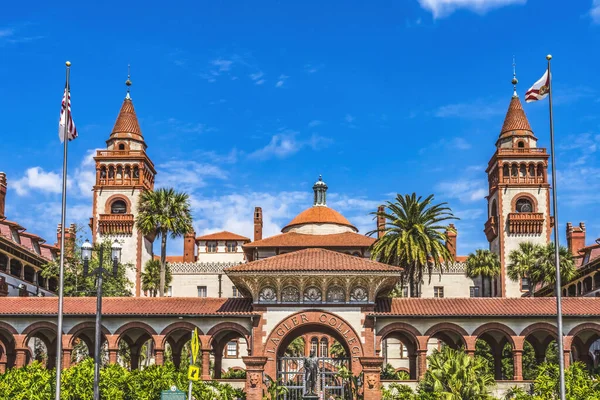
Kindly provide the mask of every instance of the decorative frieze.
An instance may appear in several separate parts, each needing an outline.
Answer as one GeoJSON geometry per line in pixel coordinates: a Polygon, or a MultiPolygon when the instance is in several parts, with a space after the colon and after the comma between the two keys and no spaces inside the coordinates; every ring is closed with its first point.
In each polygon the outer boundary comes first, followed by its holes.
{"type": "Polygon", "coordinates": [[[510,234],[541,234],[543,229],[544,221],[544,213],[532,213],[522,212],[520,213],[508,213],[508,229],[510,234]]]}

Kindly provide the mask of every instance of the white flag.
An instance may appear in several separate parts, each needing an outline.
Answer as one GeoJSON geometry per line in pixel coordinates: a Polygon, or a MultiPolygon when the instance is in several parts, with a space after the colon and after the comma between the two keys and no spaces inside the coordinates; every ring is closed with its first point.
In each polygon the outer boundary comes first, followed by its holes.
{"type": "Polygon", "coordinates": [[[62,103],[59,124],[59,138],[62,144],[64,142],[65,130],[65,126],[67,126],[67,136],[68,140],[73,140],[78,136],[77,132],[71,113],[70,91],[65,87],[62,103]]]}
{"type": "Polygon", "coordinates": [[[535,101],[541,100],[548,96],[550,88],[550,75],[547,69],[542,78],[537,81],[526,93],[525,99],[527,103],[535,101]]]}

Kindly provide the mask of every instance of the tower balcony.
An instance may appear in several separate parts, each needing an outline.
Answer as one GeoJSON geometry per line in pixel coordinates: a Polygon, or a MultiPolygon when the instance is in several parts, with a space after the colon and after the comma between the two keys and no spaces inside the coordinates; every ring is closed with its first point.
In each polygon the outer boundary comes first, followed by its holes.
{"type": "Polygon", "coordinates": [[[546,152],[546,148],[519,148],[515,147],[515,148],[510,147],[508,148],[498,148],[498,153],[503,155],[508,154],[545,154],[546,152]]]}
{"type": "Polygon", "coordinates": [[[98,222],[98,227],[100,234],[105,235],[109,235],[122,234],[131,235],[133,230],[134,222],[134,218],[133,214],[100,214],[98,222]]]}
{"type": "Polygon", "coordinates": [[[543,229],[544,221],[544,213],[508,213],[508,230],[510,234],[541,234],[543,229]]]}
{"type": "Polygon", "coordinates": [[[510,183],[511,184],[545,184],[545,176],[502,176],[502,183],[506,184],[510,183]]]}
{"type": "Polygon", "coordinates": [[[498,234],[498,222],[496,217],[495,216],[491,216],[485,223],[484,230],[484,232],[488,241],[490,242],[496,238],[498,234]]]}

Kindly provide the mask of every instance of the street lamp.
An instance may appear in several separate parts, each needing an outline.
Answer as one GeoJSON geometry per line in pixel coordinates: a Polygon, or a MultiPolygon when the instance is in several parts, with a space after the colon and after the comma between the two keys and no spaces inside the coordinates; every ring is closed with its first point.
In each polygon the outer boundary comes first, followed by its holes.
{"type": "MultiPolygon", "coordinates": [[[[85,243],[81,246],[81,251],[84,269],[83,270],[84,276],[92,275],[96,275],[97,279],[97,302],[96,311],[95,334],[94,367],[94,400],[100,400],[99,383],[101,357],[100,353],[101,343],[101,325],[102,303],[102,296],[103,274],[105,270],[103,267],[103,247],[101,246],[97,249],[99,266],[89,274],[89,262],[92,256],[93,248],[92,244],[86,239],[85,243]]],[[[120,260],[122,247],[116,239],[111,247],[111,257],[113,264],[112,272],[114,277],[117,277],[118,265],[120,260]]]]}

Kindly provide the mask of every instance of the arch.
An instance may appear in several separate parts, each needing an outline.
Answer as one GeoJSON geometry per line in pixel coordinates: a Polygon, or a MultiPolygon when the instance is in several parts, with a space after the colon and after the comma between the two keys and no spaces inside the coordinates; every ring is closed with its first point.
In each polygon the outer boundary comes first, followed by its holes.
{"type": "Polygon", "coordinates": [[[246,328],[241,325],[237,323],[231,322],[222,322],[212,327],[207,333],[208,336],[210,336],[209,342],[209,346],[210,346],[222,340],[223,335],[227,333],[232,331],[238,333],[242,337],[249,343],[250,332],[246,328]]]}
{"type": "Polygon", "coordinates": [[[529,193],[524,192],[520,192],[516,194],[512,197],[511,204],[511,211],[509,212],[516,212],[517,202],[521,199],[525,199],[530,201],[532,207],[532,211],[530,212],[537,212],[538,208],[538,204],[537,200],[534,196],[529,193]]]}
{"type": "Polygon", "coordinates": [[[479,339],[483,335],[487,334],[491,332],[498,332],[502,333],[514,349],[515,342],[514,344],[513,336],[516,336],[515,332],[510,328],[502,323],[494,322],[489,322],[491,323],[486,323],[476,328],[472,335],[479,339]]]}
{"type": "MultiPolygon", "coordinates": [[[[87,321],[78,324],[71,328],[68,334],[72,336],[69,345],[72,347],[74,343],[75,339],[79,339],[85,331],[95,332],[95,322],[91,321],[87,321]]],[[[107,341],[107,336],[111,334],[108,329],[102,324],[101,331],[107,341]]],[[[94,339],[93,336],[88,339],[94,339]]]]}
{"type": "Polygon", "coordinates": [[[429,328],[426,332],[424,336],[428,336],[433,337],[438,334],[444,333],[447,331],[454,333],[461,340],[463,344],[466,344],[464,338],[465,336],[469,336],[467,332],[461,327],[455,324],[447,322],[443,322],[435,325],[429,328]]]}
{"type": "Polygon", "coordinates": [[[542,331],[550,335],[555,339],[559,338],[558,337],[558,332],[557,328],[553,325],[549,323],[543,322],[539,322],[528,326],[524,328],[519,336],[527,337],[539,331],[542,331]]]}
{"type": "Polygon", "coordinates": [[[125,324],[121,326],[115,331],[114,335],[118,336],[116,343],[117,345],[121,340],[126,338],[127,334],[132,331],[139,330],[142,332],[137,338],[133,340],[129,337],[128,345],[129,343],[130,347],[132,343],[144,338],[152,341],[155,345],[153,335],[157,334],[155,330],[149,325],[143,322],[136,321],[132,321],[125,324]]]}
{"type": "Polygon", "coordinates": [[[586,330],[590,330],[595,332],[600,335],[600,324],[597,323],[588,322],[580,324],[573,328],[571,330],[568,334],[568,336],[573,336],[573,337],[577,336],[581,333],[586,330]]]}
{"type": "Polygon", "coordinates": [[[17,330],[11,325],[7,323],[0,321],[0,331],[3,330],[7,331],[8,332],[12,335],[14,335],[18,334],[17,330]]]}
{"type": "Polygon", "coordinates": [[[111,212],[112,204],[118,200],[120,200],[124,202],[127,209],[126,212],[127,214],[131,214],[131,201],[125,196],[121,194],[113,194],[113,195],[109,197],[106,201],[104,208],[104,213],[106,214],[110,214],[111,212]]]}
{"type": "Polygon", "coordinates": [[[418,339],[416,338],[423,335],[415,328],[408,324],[400,322],[395,322],[385,326],[377,332],[377,339],[376,348],[379,349],[381,345],[382,340],[395,334],[401,333],[399,335],[408,339],[412,343],[407,343],[414,345],[416,350],[422,350],[418,339]]]}
{"type": "Polygon", "coordinates": [[[22,332],[22,334],[27,336],[30,335],[36,331],[43,329],[46,329],[51,330],[56,333],[57,331],[57,325],[51,322],[45,321],[39,321],[31,324],[25,328],[22,332]]]}
{"type": "Polygon", "coordinates": [[[19,260],[15,259],[11,259],[10,262],[10,274],[17,277],[20,277],[21,272],[22,268],[22,264],[19,260]]]}
{"type": "Polygon", "coordinates": [[[7,270],[9,266],[8,258],[5,254],[1,253],[0,254],[0,271],[7,271],[7,270]]]}
{"type": "MultiPolygon", "coordinates": [[[[197,327],[199,335],[204,335],[203,331],[198,327],[192,323],[185,321],[179,321],[169,325],[162,330],[160,334],[163,337],[162,342],[159,347],[164,348],[168,340],[178,331],[192,332],[197,327]]],[[[174,340],[177,341],[181,339],[181,337],[174,340]]],[[[181,335],[184,336],[185,334],[181,335]]]]}

